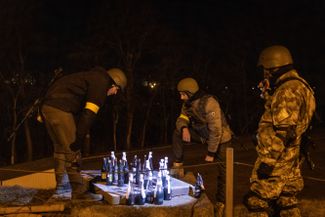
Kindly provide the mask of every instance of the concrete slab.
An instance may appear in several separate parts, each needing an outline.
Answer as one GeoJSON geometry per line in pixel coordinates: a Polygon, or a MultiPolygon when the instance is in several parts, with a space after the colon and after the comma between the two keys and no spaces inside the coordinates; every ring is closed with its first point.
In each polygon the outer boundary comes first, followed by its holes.
{"type": "MultiPolygon", "coordinates": [[[[105,200],[110,204],[125,204],[126,202],[125,196],[126,194],[127,189],[127,185],[122,186],[106,185],[106,183],[102,182],[96,182],[98,183],[93,183],[95,191],[95,192],[103,195],[105,200]]],[[[192,185],[181,180],[171,177],[171,185],[172,197],[182,196],[185,195],[189,195],[190,189],[192,185]]],[[[100,171],[85,171],[84,174],[86,174],[86,173],[91,176],[90,173],[96,174],[100,174],[100,171]]],[[[157,173],[158,172],[154,171],[154,180],[153,180],[155,183],[155,178],[157,173]]]]}

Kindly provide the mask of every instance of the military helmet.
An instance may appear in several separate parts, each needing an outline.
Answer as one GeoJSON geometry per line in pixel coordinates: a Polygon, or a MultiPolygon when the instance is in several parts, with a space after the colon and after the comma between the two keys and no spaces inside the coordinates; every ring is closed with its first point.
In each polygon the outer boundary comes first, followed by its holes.
{"type": "Polygon", "coordinates": [[[127,83],[127,79],[124,72],[118,68],[112,68],[107,71],[108,75],[112,78],[116,85],[118,85],[122,90],[126,87],[127,83]]]}
{"type": "Polygon", "coordinates": [[[258,66],[262,66],[263,68],[268,69],[275,68],[291,64],[293,63],[292,57],[289,50],[285,47],[280,45],[275,45],[266,48],[262,51],[259,57],[258,64],[258,66]]]}
{"type": "Polygon", "coordinates": [[[180,92],[188,92],[192,94],[195,94],[199,89],[198,83],[197,83],[195,79],[188,77],[189,78],[185,78],[181,80],[180,80],[177,86],[177,90],[180,92]]]}

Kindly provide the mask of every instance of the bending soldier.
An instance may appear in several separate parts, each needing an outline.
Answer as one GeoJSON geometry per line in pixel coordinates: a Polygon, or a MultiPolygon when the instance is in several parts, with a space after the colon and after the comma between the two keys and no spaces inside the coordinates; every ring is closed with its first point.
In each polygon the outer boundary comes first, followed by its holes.
{"type": "Polygon", "coordinates": [[[64,181],[64,174],[67,173],[72,190],[72,199],[91,200],[101,200],[103,196],[89,193],[83,182],[80,172],[80,166],[81,154],[80,150],[83,144],[85,137],[93,123],[98,111],[104,104],[107,96],[114,95],[121,89],[125,88],[127,81],[125,75],[120,69],[114,68],[107,71],[101,68],[96,68],[89,71],[70,74],[62,77],[55,81],[48,91],[43,101],[42,112],[48,133],[54,145],[54,154],[56,183],[57,181],[56,191],[52,198],[57,199],[65,199],[64,195],[69,188],[64,181]]]}

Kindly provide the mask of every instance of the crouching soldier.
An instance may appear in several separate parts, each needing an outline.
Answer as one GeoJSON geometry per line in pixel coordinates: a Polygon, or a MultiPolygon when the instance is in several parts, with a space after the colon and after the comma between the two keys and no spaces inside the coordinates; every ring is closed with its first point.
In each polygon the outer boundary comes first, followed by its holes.
{"type": "Polygon", "coordinates": [[[176,122],[176,128],[173,135],[173,150],[175,161],[174,161],[172,170],[177,171],[177,169],[183,173],[182,170],[184,154],[184,144],[189,143],[199,143],[207,145],[207,151],[205,157],[205,162],[210,162],[217,161],[218,172],[217,176],[216,211],[218,216],[222,216],[225,200],[225,176],[226,170],[225,166],[226,148],[231,146],[232,132],[227,122],[224,114],[220,107],[219,103],[215,96],[206,93],[200,89],[196,80],[192,78],[184,78],[177,84],[177,89],[183,102],[181,113],[176,122]]]}

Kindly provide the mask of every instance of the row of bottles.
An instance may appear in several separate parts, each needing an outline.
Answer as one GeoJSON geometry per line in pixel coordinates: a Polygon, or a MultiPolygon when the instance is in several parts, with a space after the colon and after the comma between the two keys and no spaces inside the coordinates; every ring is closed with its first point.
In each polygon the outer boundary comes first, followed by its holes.
{"type": "Polygon", "coordinates": [[[139,186],[135,185],[133,173],[129,173],[129,182],[127,187],[126,196],[127,205],[142,205],[146,203],[159,205],[163,204],[163,200],[171,200],[172,192],[169,173],[166,176],[166,183],[164,186],[162,180],[162,174],[159,170],[155,184],[152,177],[152,173],[151,171],[145,186],[144,174],[140,174],[139,186]]]}
{"type": "Polygon", "coordinates": [[[112,151],[110,157],[104,157],[103,160],[101,171],[101,180],[102,182],[106,182],[106,185],[113,185],[122,186],[127,183],[129,170],[125,152],[123,152],[122,158],[118,161],[115,155],[114,151],[112,151]]]}
{"type": "Polygon", "coordinates": [[[102,182],[106,182],[106,185],[114,185],[122,187],[122,186],[127,185],[126,196],[129,206],[135,204],[140,205],[147,203],[162,204],[164,200],[170,200],[172,195],[171,190],[172,190],[168,166],[168,157],[160,159],[158,172],[154,171],[153,164],[153,153],[149,151],[148,156],[144,154],[143,161],[135,154],[129,165],[126,155],[124,151],[120,160],[118,161],[115,155],[114,151],[112,151],[110,157],[104,157],[101,172],[101,178],[102,182]]]}
{"type": "Polygon", "coordinates": [[[159,164],[159,168],[158,172],[154,172],[153,165],[152,156],[152,152],[149,152],[148,158],[144,154],[144,162],[141,167],[141,159],[135,160],[138,156],[134,156],[133,163],[131,163],[131,168],[133,168],[129,173],[129,181],[127,189],[126,197],[128,205],[142,205],[145,203],[160,205],[163,204],[163,200],[171,200],[172,194],[171,181],[168,169],[168,157],[163,158],[165,159],[160,159],[159,164]],[[133,169],[137,167],[139,169],[133,169]]]}

